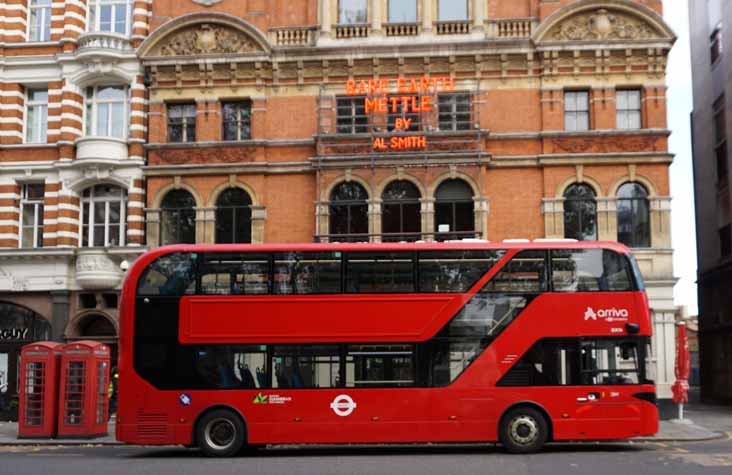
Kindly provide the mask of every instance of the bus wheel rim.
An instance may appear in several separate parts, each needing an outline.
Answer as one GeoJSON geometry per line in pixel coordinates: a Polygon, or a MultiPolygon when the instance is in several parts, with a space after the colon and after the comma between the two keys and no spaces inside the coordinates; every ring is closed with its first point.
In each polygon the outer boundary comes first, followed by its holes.
{"type": "Polygon", "coordinates": [[[218,418],[208,422],[204,431],[204,435],[207,445],[217,450],[227,450],[235,443],[237,432],[236,428],[232,421],[225,418],[218,418]]]}
{"type": "Polygon", "coordinates": [[[532,417],[526,415],[522,415],[513,419],[510,424],[509,429],[512,440],[516,443],[523,446],[530,445],[537,440],[539,433],[539,427],[537,421],[532,417]]]}

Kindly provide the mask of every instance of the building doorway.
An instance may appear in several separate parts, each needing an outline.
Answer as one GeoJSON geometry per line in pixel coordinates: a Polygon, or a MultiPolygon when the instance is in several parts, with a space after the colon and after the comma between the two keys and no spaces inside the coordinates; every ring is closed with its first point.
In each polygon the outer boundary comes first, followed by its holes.
{"type": "Polygon", "coordinates": [[[27,344],[37,341],[49,340],[51,336],[51,325],[45,318],[28,308],[8,302],[0,302],[0,421],[17,420],[18,402],[19,374],[18,370],[21,348],[27,344]]]}
{"type": "Polygon", "coordinates": [[[118,350],[117,345],[118,340],[116,327],[111,317],[101,312],[92,311],[77,316],[71,323],[66,334],[67,341],[80,340],[89,340],[103,343],[110,347],[111,363],[111,367],[116,367],[118,350]]]}

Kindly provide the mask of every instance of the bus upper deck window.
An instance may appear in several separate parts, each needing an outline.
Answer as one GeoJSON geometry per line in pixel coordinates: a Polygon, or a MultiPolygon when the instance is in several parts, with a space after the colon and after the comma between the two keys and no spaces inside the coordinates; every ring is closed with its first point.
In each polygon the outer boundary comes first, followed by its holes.
{"type": "Polygon", "coordinates": [[[573,250],[553,250],[551,254],[553,289],[557,292],[612,292],[633,290],[631,275],[627,260],[622,255],[606,249],[575,249],[573,250]]]}
{"type": "Polygon", "coordinates": [[[547,286],[546,277],[547,276],[545,258],[545,251],[521,251],[496,274],[480,292],[506,292],[529,293],[540,293],[546,291],[547,286]]]}
{"type": "Polygon", "coordinates": [[[138,295],[145,296],[174,296],[191,294],[195,293],[195,262],[197,255],[188,253],[175,253],[160,257],[146,268],[139,280],[137,291],[138,295]]]}

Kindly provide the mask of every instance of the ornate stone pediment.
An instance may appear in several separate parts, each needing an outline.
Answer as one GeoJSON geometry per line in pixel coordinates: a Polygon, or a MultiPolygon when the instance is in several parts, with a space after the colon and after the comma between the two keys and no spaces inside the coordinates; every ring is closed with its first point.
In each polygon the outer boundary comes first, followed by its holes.
{"type": "Polygon", "coordinates": [[[156,45],[150,55],[167,57],[218,54],[239,54],[254,53],[263,51],[257,42],[243,32],[228,25],[209,23],[199,23],[173,33],[156,45]]]}
{"type": "Polygon", "coordinates": [[[592,11],[586,11],[573,15],[554,26],[542,37],[546,41],[602,41],[625,40],[645,40],[661,38],[665,36],[642,18],[627,13],[623,11],[600,8],[592,11]]]}

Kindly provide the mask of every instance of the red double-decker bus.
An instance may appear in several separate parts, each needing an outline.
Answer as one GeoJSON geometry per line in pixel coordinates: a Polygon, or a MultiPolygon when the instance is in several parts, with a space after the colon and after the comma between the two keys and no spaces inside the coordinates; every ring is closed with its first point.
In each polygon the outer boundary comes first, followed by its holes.
{"type": "Polygon", "coordinates": [[[246,447],[285,443],[391,443],[500,441],[507,450],[520,453],[539,450],[547,441],[621,439],[654,434],[659,426],[654,384],[648,368],[651,325],[647,300],[637,266],[628,249],[616,243],[591,242],[437,243],[257,245],[180,245],[156,249],[139,258],[126,276],[121,305],[119,404],[116,438],[127,443],[198,445],[206,455],[229,456],[246,447]]]}

